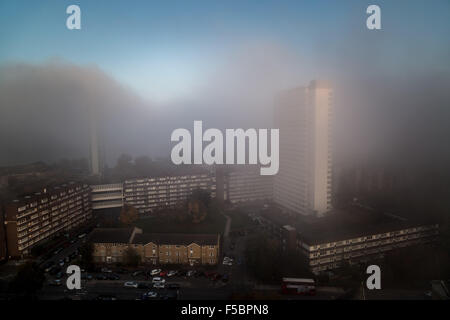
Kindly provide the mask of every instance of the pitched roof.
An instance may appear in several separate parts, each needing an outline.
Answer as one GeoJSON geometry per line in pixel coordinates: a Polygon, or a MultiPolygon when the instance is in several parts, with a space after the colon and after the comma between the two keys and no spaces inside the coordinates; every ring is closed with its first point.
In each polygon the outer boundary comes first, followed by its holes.
{"type": "Polygon", "coordinates": [[[218,245],[218,234],[189,234],[169,233],[165,234],[149,233],[144,233],[142,234],[136,234],[134,238],[132,243],[137,244],[146,244],[152,242],[156,243],[159,245],[188,245],[194,243],[201,245],[218,245]]]}

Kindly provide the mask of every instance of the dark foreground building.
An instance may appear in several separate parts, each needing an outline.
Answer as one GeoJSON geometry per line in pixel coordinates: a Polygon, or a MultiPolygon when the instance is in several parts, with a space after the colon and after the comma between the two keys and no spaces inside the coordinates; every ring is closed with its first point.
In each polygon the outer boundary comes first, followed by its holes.
{"type": "Polygon", "coordinates": [[[71,182],[63,185],[44,189],[40,192],[14,200],[6,205],[4,209],[6,237],[8,252],[8,256],[12,258],[23,258],[31,253],[31,249],[39,243],[45,240],[84,224],[92,218],[91,197],[91,190],[88,185],[71,182]]]}

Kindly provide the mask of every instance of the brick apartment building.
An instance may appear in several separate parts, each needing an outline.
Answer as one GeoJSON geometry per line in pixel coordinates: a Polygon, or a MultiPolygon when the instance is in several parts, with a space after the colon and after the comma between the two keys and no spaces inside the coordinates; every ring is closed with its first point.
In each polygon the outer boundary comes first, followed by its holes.
{"type": "Polygon", "coordinates": [[[360,206],[352,206],[344,210],[334,210],[332,214],[324,218],[307,220],[290,219],[286,216],[275,214],[267,213],[257,217],[263,229],[274,238],[279,239],[283,248],[295,249],[306,258],[312,272],[317,273],[338,268],[347,262],[351,264],[370,261],[374,259],[382,258],[387,252],[405,247],[428,243],[436,240],[439,233],[439,225],[434,223],[428,223],[408,220],[401,217],[379,213],[360,206]]]}
{"type": "Polygon", "coordinates": [[[70,183],[44,189],[40,192],[17,199],[5,205],[4,210],[4,220],[8,252],[8,256],[14,258],[22,258],[30,254],[30,250],[37,244],[58,234],[68,231],[85,223],[92,218],[91,197],[90,187],[87,184],[70,183]]]}
{"type": "Polygon", "coordinates": [[[142,263],[155,265],[160,264],[210,265],[214,265],[218,263],[219,256],[220,238],[220,234],[166,234],[144,233],[139,228],[118,228],[102,229],[95,229],[91,235],[90,240],[93,244],[94,248],[93,253],[93,260],[97,263],[113,263],[124,262],[124,252],[129,248],[134,248],[139,255],[142,263]]]}
{"type": "Polygon", "coordinates": [[[123,189],[124,203],[128,204],[139,210],[139,212],[144,213],[165,207],[172,207],[187,199],[190,194],[197,189],[201,189],[210,192],[212,197],[215,197],[215,177],[208,173],[200,173],[198,174],[180,175],[132,179],[125,181],[123,189]]]}

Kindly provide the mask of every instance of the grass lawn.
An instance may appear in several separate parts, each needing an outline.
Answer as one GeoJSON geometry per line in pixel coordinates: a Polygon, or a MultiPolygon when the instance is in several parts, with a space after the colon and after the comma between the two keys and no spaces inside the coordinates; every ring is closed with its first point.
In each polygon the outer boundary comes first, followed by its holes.
{"type": "Polygon", "coordinates": [[[218,214],[217,215],[209,216],[205,220],[200,223],[196,224],[189,221],[182,223],[178,221],[171,221],[167,219],[163,218],[151,217],[141,218],[135,223],[136,227],[143,229],[143,232],[148,233],[194,233],[198,234],[203,233],[218,233],[223,234],[225,226],[226,220],[222,215],[218,214]]]}

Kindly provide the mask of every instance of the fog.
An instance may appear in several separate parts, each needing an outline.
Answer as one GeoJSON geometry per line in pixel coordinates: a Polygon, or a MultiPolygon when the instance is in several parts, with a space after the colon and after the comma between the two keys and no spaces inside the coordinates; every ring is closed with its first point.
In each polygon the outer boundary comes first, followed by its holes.
{"type": "MultiPolygon", "coordinates": [[[[334,146],[336,163],[356,163],[371,162],[383,165],[444,166],[448,163],[450,152],[447,138],[450,134],[450,77],[447,71],[417,70],[393,73],[381,67],[370,47],[352,52],[343,50],[332,60],[315,65],[286,46],[272,42],[253,43],[236,46],[224,55],[209,72],[202,85],[185,98],[181,97],[164,103],[146,100],[95,65],[77,65],[63,59],[56,59],[37,64],[19,63],[2,65],[0,69],[0,145],[1,151],[0,166],[88,156],[89,136],[88,118],[96,112],[99,125],[99,131],[107,163],[113,166],[121,153],[128,153],[134,156],[169,157],[171,148],[170,135],[174,129],[184,127],[192,130],[193,120],[203,120],[204,127],[227,128],[271,128],[275,95],[281,90],[308,85],[309,80],[326,76],[333,84],[335,95],[334,116],[334,146]]],[[[357,35],[351,42],[360,41],[357,35]]]]}

